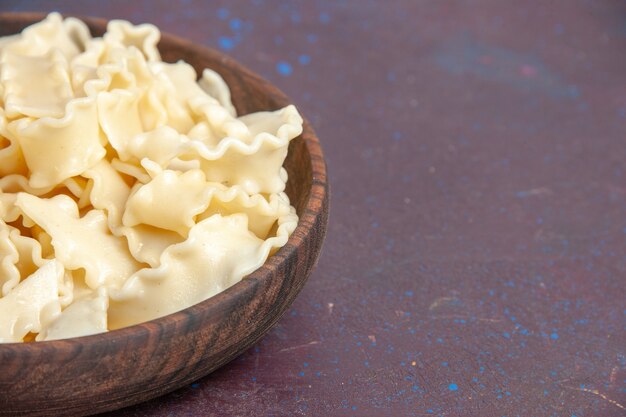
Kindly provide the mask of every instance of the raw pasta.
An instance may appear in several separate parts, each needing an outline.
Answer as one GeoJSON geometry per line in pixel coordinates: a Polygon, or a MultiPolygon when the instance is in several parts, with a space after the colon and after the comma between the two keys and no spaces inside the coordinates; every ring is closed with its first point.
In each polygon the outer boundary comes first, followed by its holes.
{"type": "Polygon", "coordinates": [[[290,141],[302,133],[302,119],[294,106],[237,117],[226,82],[215,72],[206,68],[198,81],[196,71],[185,62],[162,63],[157,46],[160,34],[156,27],[112,20],[103,38],[92,38],[83,22],[54,13],[17,35],[0,38],[0,343],[51,340],[100,333],[154,319],[191,306],[230,287],[262,265],[270,255],[286,243],[299,220],[284,191],[288,173],[282,167],[290,141]]]}

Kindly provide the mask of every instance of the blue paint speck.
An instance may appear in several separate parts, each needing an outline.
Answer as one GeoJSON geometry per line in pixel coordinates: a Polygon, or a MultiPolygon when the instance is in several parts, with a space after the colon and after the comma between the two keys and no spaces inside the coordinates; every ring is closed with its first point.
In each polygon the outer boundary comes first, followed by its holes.
{"type": "Polygon", "coordinates": [[[254,382],[258,381],[257,380],[257,378],[255,377],[251,377],[251,380],[254,382]]]}
{"type": "Polygon", "coordinates": [[[435,412],[431,409],[428,409],[427,412],[428,413],[432,413],[435,412]]]}
{"type": "Polygon", "coordinates": [[[228,17],[230,13],[228,9],[226,8],[221,8],[217,10],[217,15],[220,20],[226,20],[228,17]]]}
{"type": "Polygon", "coordinates": [[[307,41],[310,43],[316,43],[318,39],[318,36],[315,34],[308,34],[307,37],[307,41]]]}
{"type": "Polygon", "coordinates": [[[304,362],[303,365],[304,367],[308,367],[309,365],[309,363],[308,362],[304,362]]]}
{"type": "Polygon", "coordinates": [[[458,388],[457,384],[453,383],[451,383],[450,385],[449,383],[448,389],[451,391],[457,391],[458,389],[458,388]]]}
{"type": "Polygon", "coordinates": [[[276,69],[278,73],[284,76],[289,76],[293,73],[292,67],[288,62],[284,61],[281,61],[276,64],[276,69]]]}
{"type": "Polygon", "coordinates": [[[300,23],[301,21],[301,16],[299,13],[295,12],[293,12],[290,17],[291,21],[294,23],[300,23]]]}
{"type": "Polygon", "coordinates": [[[240,19],[236,18],[230,20],[229,25],[232,30],[236,31],[241,29],[242,27],[242,22],[240,19]]]}
{"type": "Polygon", "coordinates": [[[503,336],[508,339],[511,337],[509,333],[507,332],[503,332],[503,336]]]}
{"type": "Polygon", "coordinates": [[[447,367],[448,366],[448,362],[445,361],[441,363],[441,366],[447,367]]]}
{"type": "Polygon", "coordinates": [[[553,340],[557,340],[559,337],[559,335],[555,332],[551,334],[550,337],[553,340]]]}
{"type": "Polygon", "coordinates": [[[578,88],[574,85],[572,85],[568,87],[568,93],[570,97],[571,98],[575,99],[579,97],[580,97],[580,92],[578,88]]]}
{"type": "Polygon", "coordinates": [[[304,371],[301,371],[301,373],[300,371],[298,375],[301,377],[304,377],[305,375],[304,371]]]}
{"type": "Polygon", "coordinates": [[[354,405],[351,407],[353,411],[356,411],[357,410],[357,406],[354,405]]]}
{"type": "Polygon", "coordinates": [[[307,65],[311,62],[311,58],[309,55],[303,54],[299,56],[298,60],[301,65],[307,65]]]}
{"type": "Polygon", "coordinates": [[[406,291],[405,294],[405,296],[410,297],[414,296],[413,295],[413,291],[406,291]]]}
{"type": "Polygon", "coordinates": [[[193,388],[194,388],[194,389],[199,387],[201,385],[198,383],[194,383],[190,386],[193,388]]]}
{"type": "Polygon", "coordinates": [[[330,15],[327,13],[323,12],[319,14],[319,19],[322,24],[328,24],[330,21],[330,15]]]}
{"type": "Polygon", "coordinates": [[[231,50],[233,49],[235,45],[235,41],[231,38],[223,36],[221,36],[218,41],[219,47],[225,50],[231,50]]]}

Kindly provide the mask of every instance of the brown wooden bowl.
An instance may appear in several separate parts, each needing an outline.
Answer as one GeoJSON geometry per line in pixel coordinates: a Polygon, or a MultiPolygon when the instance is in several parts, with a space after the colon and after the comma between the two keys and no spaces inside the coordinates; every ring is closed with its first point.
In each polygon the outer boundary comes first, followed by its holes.
{"type": "MultiPolygon", "coordinates": [[[[285,166],[289,174],[287,192],[300,217],[297,228],[286,244],[260,268],[240,282],[222,293],[189,308],[156,320],[103,334],[57,341],[16,344],[0,344],[0,416],[28,415],[39,416],[92,414],[116,409],[150,399],[174,390],[204,376],[238,356],[261,338],[285,312],[305,283],[319,255],[327,226],[329,196],[325,163],[318,139],[309,123],[305,121],[303,135],[291,142],[285,166]]],[[[164,61],[172,62],[182,59],[193,65],[198,73],[207,66],[221,74],[231,88],[234,103],[240,114],[280,108],[290,103],[289,99],[274,86],[225,55],[168,34],[163,34],[159,47],[164,61]]],[[[44,14],[24,13],[0,13],[0,36],[17,33],[27,26],[44,18],[44,14]]],[[[91,18],[80,18],[87,23],[94,35],[99,36],[105,31],[107,21],[91,18]]]]}

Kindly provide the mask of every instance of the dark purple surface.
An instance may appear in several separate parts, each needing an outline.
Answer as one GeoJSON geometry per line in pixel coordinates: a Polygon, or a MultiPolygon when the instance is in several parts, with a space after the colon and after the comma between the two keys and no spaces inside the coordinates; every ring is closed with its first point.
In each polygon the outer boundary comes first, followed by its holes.
{"type": "Polygon", "coordinates": [[[319,266],[287,316],[254,348],[216,373],[172,394],[116,413],[122,416],[274,415],[353,416],[626,416],[626,3],[619,1],[365,1],[179,1],[52,2],[0,0],[1,10],[51,10],[158,24],[161,29],[223,50],[283,88],[315,126],[327,155],[333,192],[329,233],[319,266]]]}

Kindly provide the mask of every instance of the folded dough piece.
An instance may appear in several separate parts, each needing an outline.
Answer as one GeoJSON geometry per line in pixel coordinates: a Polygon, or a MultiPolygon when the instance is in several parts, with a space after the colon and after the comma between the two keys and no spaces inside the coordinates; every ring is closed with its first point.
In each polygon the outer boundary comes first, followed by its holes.
{"type": "Polygon", "coordinates": [[[118,234],[117,230],[121,225],[122,216],[126,202],[130,193],[130,188],[119,174],[105,158],[92,168],[84,172],[82,176],[90,180],[91,186],[89,196],[89,201],[95,209],[106,211],[107,215],[109,228],[114,234],[118,234]]]}
{"type": "Polygon", "coordinates": [[[144,55],[148,61],[160,61],[160,55],[157,46],[160,39],[160,30],[155,26],[150,24],[132,25],[130,22],[121,20],[111,20],[107,26],[107,31],[103,38],[105,42],[119,45],[125,47],[134,47],[140,50],[144,55]]]}
{"type": "Polygon", "coordinates": [[[102,288],[90,295],[74,301],[53,321],[43,328],[36,338],[37,341],[54,340],[91,335],[107,331],[107,312],[109,301],[105,290],[102,288]]]}
{"type": "Polygon", "coordinates": [[[24,193],[20,193],[17,198],[16,204],[26,216],[48,233],[51,237],[56,257],[67,269],[72,270],[83,268],[86,272],[85,281],[92,290],[102,286],[109,287],[120,287],[129,276],[142,267],[130,254],[124,238],[112,235],[108,228],[106,214],[100,210],[91,210],[83,218],[79,217],[78,208],[74,200],[64,195],[59,195],[49,199],[43,199],[24,193]]]}
{"type": "Polygon", "coordinates": [[[189,132],[189,136],[181,134],[172,128],[164,127],[135,136],[127,142],[127,154],[136,160],[148,159],[155,162],[164,169],[174,169],[186,163],[203,171],[208,181],[222,183],[229,186],[239,185],[250,195],[261,193],[270,194],[284,191],[287,174],[282,165],[287,154],[289,142],[302,133],[302,119],[294,106],[289,106],[274,112],[259,112],[228,121],[224,121],[231,118],[226,110],[217,104],[215,100],[208,98],[213,104],[203,98],[198,108],[206,117],[204,121],[199,123],[189,132]],[[220,130],[211,129],[210,125],[224,123],[220,130]],[[220,137],[228,131],[234,136],[220,137]]]}
{"type": "Polygon", "coordinates": [[[68,63],[64,55],[56,48],[43,55],[29,56],[14,54],[7,51],[0,57],[1,72],[0,80],[4,87],[3,97],[6,117],[13,118],[26,116],[35,118],[48,117],[60,118],[64,116],[66,104],[73,98],[73,94],[69,72],[68,63]]]}
{"type": "Polygon", "coordinates": [[[0,297],[9,294],[14,287],[18,285],[21,279],[32,274],[48,261],[42,257],[42,248],[41,243],[37,240],[27,236],[22,236],[20,230],[7,224],[0,220],[0,297]]]}
{"type": "Polygon", "coordinates": [[[246,214],[249,220],[248,226],[250,231],[263,240],[270,237],[270,232],[277,222],[280,222],[292,214],[292,210],[288,196],[284,193],[270,194],[267,198],[260,194],[248,195],[241,186],[227,187],[220,184],[212,183],[211,196],[210,202],[206,210],[196,218],[196,223],[215,214],[228,215],[239,213],[246,214]]]}
{"type": "Polygon", "coordinates": [[[137,135],[144,132],[139,111],[139,102],[141,98],[140,92],[136,90],[128,90],[116,89],[111,92],[100,92],[97,99],[98,107],[98,114],[100,125],[107,137],[108,141],[117,153],[121,160],[128,160],[129,156],[126,149],[130,140],[137,135]]]}
{"type": "MultiPolygon", "coordinates": [[[[295,107],[291,105],[274,112],[260,112],[240,117],[238,121],[245,126],[246,133],[223,138],[216,144],[205,141],[200,138],[182,143],[178,158],[183,159],[200,159],[200,167],[205,173],[208,180],[229,185],[241,185],[248,194],[264,193],[269,194],[284,191],[287,174],[282,165],[287,154],[289,142],[302,133],[302,119],[295,107]]],[[[209,125],[211,118],[207,111],[207,118],[209,125]]]]}
{"type": "Polygon", "coordinates": [[[110,294],[111,300],[109,310],[109,328],[114,329],[154,319],[183,309],[206,299],[231,286],[262,265],[268,254],[263,250],[264,242],[248,230],[248,220],[246,215],[240,214],[224,217],[217,214],[202,221],[192,228],[186,241],[169,247],[161,254],[161,267],[142,270],[133,275],[119,291],[112,290],[110,294]]]}
{"type": "Polygon", "coordinates": [[[23,118],[8,124],[7,128],[11,136],[19,141],[27,165],[31,172],[29,183],[33,188],[42,188],[56,185],[69,178],[80,174],[93,166],[105,156],[106,152],[100,141],[100,131],[98,121],[97,108],[95,99],[85,98],[70,101],[67,106],[65,115],[62,119],[44,118],[35,120],[31,118],[23,118]]]}
{"type": "Polygon", "coordinates": [[[3,108],[0,105],[0,179],[6,176],[14,174],[19,175],[25,175],[28,173],[28,169],[18,142],[15,138],[9,140],[7,126],[8,122],[3,108]]]}
{"type": "Polygon", "coordinates": [[[61,306],[59,298],[59,291],[64,279],[64,269],[61,263],[55,260],[50,260],[18,285],[7,295],[0,300],[0,343],[21,342],[28,332],[38,333],[43,327],[58,317],[61,312],[61,306]]]}
{"type": "Polygon", "coordinates": [[[222,77],[215,71],[207,68],[203,70],[202,76],[198,83],[201,88],[208,94],[217,100],[229,112],[231,116],[236,117],[237,113],[231,99],[230,89],[222,77]]]}
{"type": "Polygon", "coordinates": [[[182,173],[174,171],[166,170],[159,174],[148,183],[144,185],[139,184],[133,190],[126,204],[126,210],[123,217],[123,224],[130,227],[143,224],[176,232],[186,238],[190,228],[195,224],[195,217],[208,207],[210,196],[210,190],[203,172],[199,170],[193,170],[182,173]]]}
{"type": "Polygon", "coordinates": [[[168,247],[183,242],[186,238],[175,232],[170,231],[152,226],[142,224],[131,227],[123,226],[117,230],[127,238],[129,250],[132,255],[138,262],[145,263],[153,267],[158,267],[160,264],[160,259],[162,254],[168,247]]]}
{"type": "Polygon", "coordinates": [[[285,193],[269,194],[269,201],[261,194],[248,195],[241,186],[227,187],[221,184],[207,181],[203,172],[197,168],[185,172],[166,170],[159,172],[146,184],[139,184],[133,188],[127,201],[123,219],[124,226],[133,227],[142,224],[178,233],[185,238],[198,220],[202,220],[216,214],[228,215],[238,213],[246,214],[249,219],[250,230],[264,240],[272,227],[280,217],[290,213],[290,203],[285,193]]]}
{"type": "Polygon", "coordinates": [[[19,283],[21,275],[16,265],[19,259],[19,255],[16,247],[9,237],[11,229],[4,221],[0,219],[0,296],[5,295],[19,283]]]}
{"type": "Polygon", "coordinates": [[[50,13],[45,19],[23,30],[19,36],[11,37],[9,41],[5,41],[1,49],[2,52],[10,52],[28,56],[38,56],[47,54],[52,49],[57,49],[69,60],[82,52],[91,38],[88,27],[81,21],[74,18],[63,19],[59,13],[50,13]]]}

